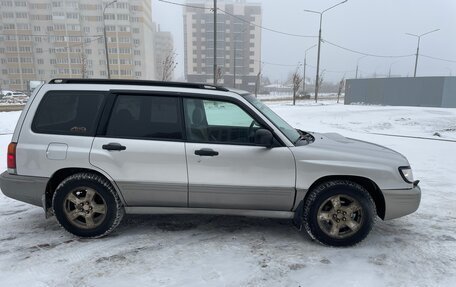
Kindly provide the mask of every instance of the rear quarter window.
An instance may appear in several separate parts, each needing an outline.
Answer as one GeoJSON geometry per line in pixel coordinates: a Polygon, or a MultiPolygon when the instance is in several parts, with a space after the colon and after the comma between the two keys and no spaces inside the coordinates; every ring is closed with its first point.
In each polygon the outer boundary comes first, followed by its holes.
{"type": "Polygon", "coordinates": [[[87,91],[52,91],[45,94],[40,103],[32,123],[32,130],[37,133],[89,136],[94,136],[96,131],[98,121],[106,94],[105,92],[87,91]]]}

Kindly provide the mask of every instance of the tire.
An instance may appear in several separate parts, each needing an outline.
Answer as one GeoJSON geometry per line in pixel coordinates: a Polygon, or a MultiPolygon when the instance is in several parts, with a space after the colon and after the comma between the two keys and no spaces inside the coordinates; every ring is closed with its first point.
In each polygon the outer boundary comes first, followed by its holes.
{"type": "Polygon", "coordinates": [[[311,238],[325,245],[342,247],[355,245],[365,239],[374,225],[376,212],[375,205],[369,193],[365,188],[358,184],[347,180],[335,180],[322,183],[312,190],[304,203],[303,210],[303,222],[305,229],[311,238]]]}
{"type": "Polygon", "coordinates": [[[116,192],[108,180],[98,175],[90,173],[79,173],[68,177],[59,184],[53,196],[52,205],[54,213],[60,225],[67,231],[79,237],[96,238],[102,237],[108,234],[114,230],[120,222],[124,214],[124,210],[120,199],[116,192]]]}

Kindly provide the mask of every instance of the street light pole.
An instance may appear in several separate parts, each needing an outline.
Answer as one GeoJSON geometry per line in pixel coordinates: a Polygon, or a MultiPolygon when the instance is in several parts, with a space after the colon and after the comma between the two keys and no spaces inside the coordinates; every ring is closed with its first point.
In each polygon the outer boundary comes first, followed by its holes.
{"type": "Polygon", "coordinates": [[[306,87],[306,63],[307,51],[308,51],[316,46],[316,44],[312,46],[305,50],[304,64],[303,69],[303,94],[304,98],[306,96],[305,92],[306,88],[305,85],[306,87]]]}
{"type": "Polygon", "coordinates": [[[103,10],[102,17],[103,15],[103,28],[104,38],[105,54],[106,60],[107,74],[107,78],[110,79],[110,68],[108,51],[107,38],[106,30],[105,17],[105,12],[107,7],[117,2],[119,0],[115,0],[106,4],[103,10]]]}
{"type": "Polygon", "coordinates": [[[419,52],[420,41],[421,37],[426,35],[440,30],[441,29],[436,29],[422,34],[420,35],[413,34],[409,33],[405,33],[406,35],[413,36],[418,38],[417,45],[416,54],[414,70],[414,77],[416,77],[417,67],[418,62],[419,52]]]}
{"type": "Polygon", "coordinates": [[[328,11],[338,6],[347,2],[349,0],[345,0],[328,8],[320,12],[311,10],[306,10],[306,9],[303,11],[317,14],[321,15],[320,16],[319,35],[318,40],[317,65],[316,73],[315,92],[315,102],[317,102],[319,89],[319,76],[320,56],[321,46],[322,38],[321,40],[322,20],[323,14],[328,11]]]}

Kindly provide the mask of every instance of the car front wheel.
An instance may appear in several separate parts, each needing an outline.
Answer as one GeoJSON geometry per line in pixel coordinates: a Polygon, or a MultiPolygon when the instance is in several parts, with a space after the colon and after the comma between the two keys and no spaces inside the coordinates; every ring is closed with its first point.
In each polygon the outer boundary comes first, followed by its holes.
{"type": "Polygon", "coordinates": [[[303,219],[305,229],[312,238],[325,245],[336,246],[352,246],[364,240],[372,228],[375,220],[375,205],[368,191],[363,187],[357,183],[346,180],[335,180],[322,183],[312,190],[304,204],[303,219]]]}

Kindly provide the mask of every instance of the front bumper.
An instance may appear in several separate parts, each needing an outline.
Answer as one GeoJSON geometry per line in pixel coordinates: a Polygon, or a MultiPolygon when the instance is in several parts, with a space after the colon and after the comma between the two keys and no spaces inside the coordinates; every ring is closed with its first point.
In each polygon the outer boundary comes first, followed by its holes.
{"type": "Polygon", "coordinates": [[[382,190],[384,196],[385,202],[385,213],[384,220],[392,219],[404,216],[410,214],[414,212],[418,209],[420,203],[421,197],[421,188],[417,185],[410,189],[388,190],[382,190]]]}
{"type": "Polygon", "coordinates": [[[42,197],[45,192],[48,179],[49,178],[28,176],[12,175],[5,171],[5,172],[0,175],[0,188],[3,193],[8,197],[37,206],[42,206],[42,197]]]}

